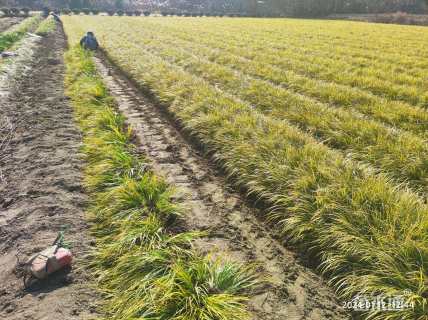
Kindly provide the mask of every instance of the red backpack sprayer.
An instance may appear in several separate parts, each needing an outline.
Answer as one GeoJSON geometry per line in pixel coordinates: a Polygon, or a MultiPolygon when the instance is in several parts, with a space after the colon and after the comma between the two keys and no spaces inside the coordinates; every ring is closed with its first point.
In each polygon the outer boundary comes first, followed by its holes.
{"type": "Polygon", "coordinates": [[[68,249],[64,239],[64,233],[60,231],[57,237],[51,246],[40,252],[32,256],[23,266],[24,277],[23,279],[25,288],[28,288],[35,281],[44,279],[53,273],[71,265],[72,259],[72,252],[68,249]]]}

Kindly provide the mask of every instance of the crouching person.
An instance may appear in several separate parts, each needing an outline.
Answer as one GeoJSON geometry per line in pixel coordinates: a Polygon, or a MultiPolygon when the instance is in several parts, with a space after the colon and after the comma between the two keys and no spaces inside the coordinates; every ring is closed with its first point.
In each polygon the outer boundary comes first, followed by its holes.
{"type": "Polygon", "coordinates": [[[86,50],[96,51],[99,47],[98,41],[97,40],[93,32],[87,32],[87,33],[80,41],[80,46],[84,48],[86,50]]]}

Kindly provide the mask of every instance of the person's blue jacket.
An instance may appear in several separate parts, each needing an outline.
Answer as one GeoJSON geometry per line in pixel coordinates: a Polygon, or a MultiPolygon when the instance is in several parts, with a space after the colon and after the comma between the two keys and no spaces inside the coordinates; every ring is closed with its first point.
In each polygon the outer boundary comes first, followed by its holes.
{"type": "Polygon", "coordinates": [[[98,49],[99,45],[97,40],[92,32],[87,32],[87,33],[80,41],[80,45],[86,50],[90,50],[94,51],[98,49]]]}

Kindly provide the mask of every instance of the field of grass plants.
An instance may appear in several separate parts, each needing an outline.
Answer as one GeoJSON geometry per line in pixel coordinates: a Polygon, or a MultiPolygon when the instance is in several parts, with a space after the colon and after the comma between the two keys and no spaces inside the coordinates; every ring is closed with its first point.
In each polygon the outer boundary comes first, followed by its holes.
{"type": "MultiPolygon", "coordinates": [[[[64,26],[71,45],[75,45],[86,30],[95,32],[107,56],[144,90],[149,92],[205,147],[236,184],[270,206],[265,223],[275,222],[284,238],[319,260],[319,268],[344,300],[359,294],[395,296],[401,295],[414,306],[397,311],[369,310],[362,315],[368,319],[427,319],[428,315],[428,143],[428,58],[426,28],[337,21],[210,18],[63,16],[64,26]]],[[[134,199],[125,187],[137,189],[143,182],[156,192],[165,188],[150,176],[128,177],[127,171],[138,162],[127,149],[116,149],[97,138],[91,137],[87,151],[93,160],[88,176],[94,192],[99,192],[94,212],[102,212],[100,233],[105,244],[116,237],[114,246],[106,246],[106,250],[122,250],[120,246],[129,246],[125,231],[137,224],[142,228],[154,229],[140,221],[122,223],[118,214],[130,203],[134,204],[145,199],[134,199]],[[99,158],[99,150],[110,147],[114,153],[106,159],[99,158]],[[117,200],[117,208],[105,210],[105,198],[117,200]],[[124,175],[118,178],[107,169],[116,164],[124,175]],[[118,185],[107,192],[99,187],[99,182],[118,185]]],[[[125,282],[116,283],[115,278],[125,265],[136,259],[142,264],[153,258],[148,254],[138,256],[126,251],[126,259],[119,258],[115,267],[102,273],[107,290],[127,291],[137,279],[125,277],[125,282]]],[[[92,121],[110,129],[121,119],[109,112],[97,115],[92,121]]],[[[147,221],[162,225],[172,213],[165,193],[166,213],[160,210],[160,216],[148,215],[147,221]]],[[[115,130],[99,134],[119,142],[129,139],[126,132],[115,130]]],[[[153,248],[151,239],[147,244],[149,250],[163,250],[157,239],[153,248]]],[[[100,269],[111,264],[99,256],[100,269]]],[[[111,307],[121,311],[120,301],[116,301],[111,307]]],[[[186,251],[184,261],[194,261],[186,251]]],[[[92,90],[104,94],[101,87],[92,90]]]]}
{"type": "Polygon", "coordinates": [[[36,34],[40,36],[46,36],[50,33],[54,31],[56,27],[56,23],[53,17],[51,16],[49,16],[49,17],[45,19],[40,23],[35,31],[36,34]]]}

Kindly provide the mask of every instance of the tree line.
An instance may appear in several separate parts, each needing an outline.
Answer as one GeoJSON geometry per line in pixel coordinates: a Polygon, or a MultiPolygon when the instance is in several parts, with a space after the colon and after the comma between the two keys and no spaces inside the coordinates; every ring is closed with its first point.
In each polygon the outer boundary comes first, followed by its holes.
{"type": "Polygon", "coordinates": [[[0,0],[0,7],[28,7],[34,9],[45,7],[77,9],[90,8],[101,10],[144,10],[161,11],[174,13],[181,12],[231,14],[254,16],[284,16],[307,17],[319,17],[331,14],[372,13],[398,12],[419,13],[428,13],[428,0],[0,0]]]}
{"type": "MultiPolygon", "coordinates": [[[[421,13],[428,13],[428,0],[235,0],[233,6],[235,10],[252,14],[253,15],[278,15],[305,17],[310,16],[324,16],[332,14],[353,14],[387,13],[394,12],[421,13]]],[[[217,0],[207,1],[208,2],[218,2],[217,0]]]]}

